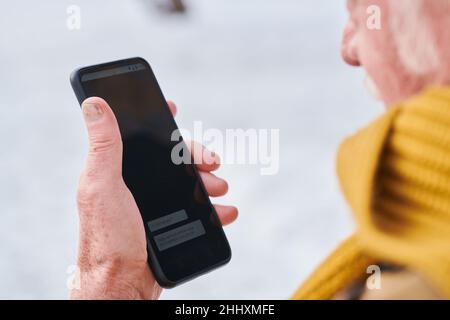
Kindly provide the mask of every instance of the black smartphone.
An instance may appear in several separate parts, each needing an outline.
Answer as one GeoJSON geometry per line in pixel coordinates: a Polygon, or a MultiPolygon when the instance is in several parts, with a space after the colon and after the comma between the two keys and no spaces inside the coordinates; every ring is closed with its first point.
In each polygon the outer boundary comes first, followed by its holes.
{"type": "Polygon", "coordinates": [[[172,151],[175,146],[182,152],[187,148],[180,148],[180,143],[184,144],[182,138],[173,139],[172,133],[178,129],[154,74],[148,62],[140,57],[122,60],[76,69],[71,75],[71,84],[80,105],[87,97],[98,96],[108,102],[118,120],[123,142],[123,178],[135,198],[144,223],[147,240],[148,262],[159,284],[163,287],[170,288],[201,275],[227,263],[231,258],[231,250],[218,217],[190,155],[182,157],[191,159],[180,163],[172,160],[172,151]]]}

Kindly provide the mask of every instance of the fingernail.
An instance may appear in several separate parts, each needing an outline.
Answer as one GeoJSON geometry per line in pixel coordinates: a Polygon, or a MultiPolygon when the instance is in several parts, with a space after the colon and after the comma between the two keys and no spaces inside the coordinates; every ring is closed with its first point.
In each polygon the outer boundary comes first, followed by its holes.
{"type": "Polygon", "coordinates": [[[84,118],[85,118],[86,122],[91,122],[99,120],[102,117],[103,113],[102,109],[97,105],[93,103],[84,103],[82,106],[82,110],[84,118]]]}

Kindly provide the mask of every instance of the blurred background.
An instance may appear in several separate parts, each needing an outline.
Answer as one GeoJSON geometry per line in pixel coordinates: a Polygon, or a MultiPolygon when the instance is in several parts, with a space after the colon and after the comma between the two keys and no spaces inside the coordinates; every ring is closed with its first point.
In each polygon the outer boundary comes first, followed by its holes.
{"type": "Polygon", "coordinates": [[[340,193],[334,170],[335,152],[341,140],[381,112],[382,107],[370,99],[363,86],[363,72],[345,66],[339,55],[339,43],[346,16],[345,1],[313,0],[192,0],[183,2],[164,0],[73,0],[31,1],[15,0],[4,4],[0,14],[0,271],[0,298],[64,299],[68,297],[66,281],[76,258],[78,228],[75,195],[78,179],[87,151],[86,135],[79,108],[69,83],[69,73],[77,67],[140,55],[151,63],[166,97],[178,103],[177,123],[184,128],[192,128],[194,120],[202,120],[204,128],[280,129],[280,170],[276,176],[261,176],[259,166],[225,165],[217,173],[230,181],[230,195],[215,201],[239,206],[240,214],[238,221],[225,229],[234,252],[230,265],[163,294],[162,299],[237,298],[285,299],[289,297],[298,285],[333,248],[353,230],[353,223],[340,193]],[[81,30],[69,30],[67,7],[77,5],[81,11],[81,30]]]}

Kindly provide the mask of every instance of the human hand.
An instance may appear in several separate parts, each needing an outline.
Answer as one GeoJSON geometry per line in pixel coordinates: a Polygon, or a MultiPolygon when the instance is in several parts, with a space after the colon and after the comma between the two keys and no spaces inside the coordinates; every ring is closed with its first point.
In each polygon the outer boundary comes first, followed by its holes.
{"type": "MultiPolygon", "coordinates": [[[[83,102],[82,109],[89,137],[89,151],[85,168],[80,179],[77,196],[77,201],[80,223],[80,234],[77,265],[79,269],[78,284],[71,292],[71,299],[158,299],[162,290],[156,281],[147,263],[147,245],[143,221],[133,196],[127,187],[122,177],[122,143],[118,124],[113,112],[106,102],[100,98],[92,97],[83,102]]],[[[228,190],[227,182],[210,173],[219,167],[220,159],[197,143],[188,143],[207,192],[212,197],[223,196],[228,190]]],[[[231,206],[214,205],[223,226],[232,222],[237,218],[237,209],[231,206]]],[[[167,102],[174,117],[177,109],[174,103],[167,102]]]]}

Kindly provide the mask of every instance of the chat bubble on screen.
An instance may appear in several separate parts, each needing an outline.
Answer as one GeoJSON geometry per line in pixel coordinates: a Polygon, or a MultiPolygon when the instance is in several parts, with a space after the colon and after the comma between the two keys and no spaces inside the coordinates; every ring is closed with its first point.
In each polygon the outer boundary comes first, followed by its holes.
{"type": "Polygon", "coordinates": [[[162,251],[168,249],[177,245],[198,237],[205,234],[205,230],[200,220],[196,220],[196,221],[186,224],[155,236],[154,239],[159,250],[162,251]]]}
{"type": "Polygon", "coordinates": [[[151,232],[154,232],[167,227],[169,226],[188,219],[187,212],[183,209],[164,216],[147,222],[148,227],[151,232]]]}

